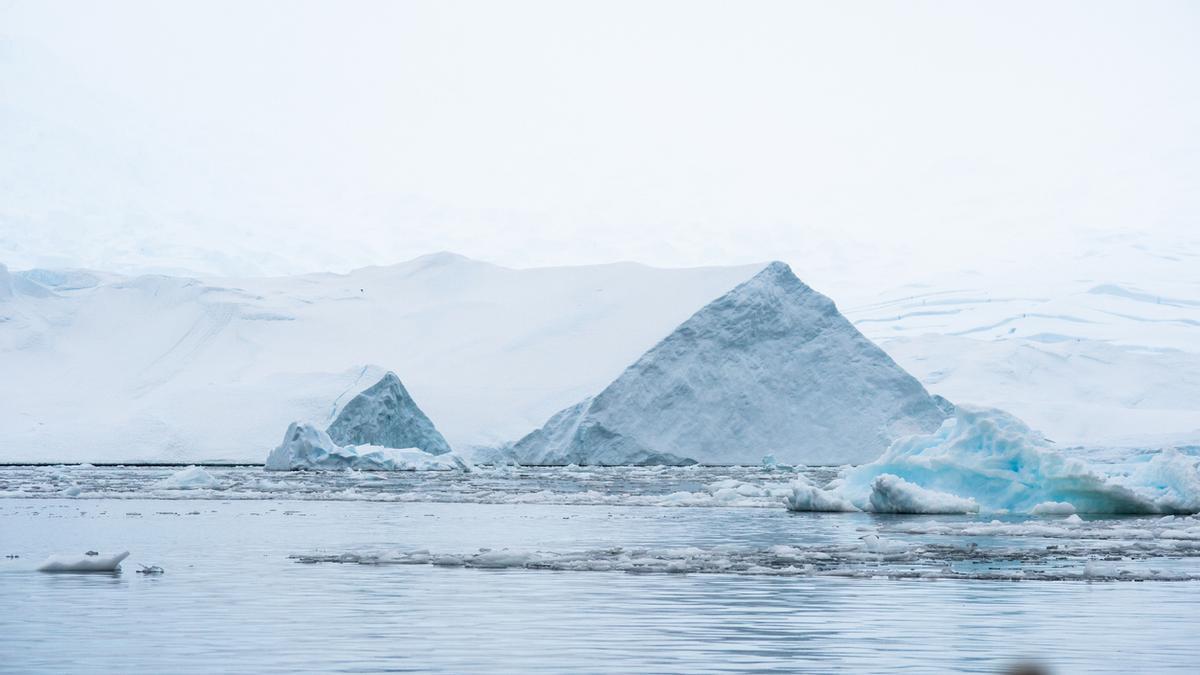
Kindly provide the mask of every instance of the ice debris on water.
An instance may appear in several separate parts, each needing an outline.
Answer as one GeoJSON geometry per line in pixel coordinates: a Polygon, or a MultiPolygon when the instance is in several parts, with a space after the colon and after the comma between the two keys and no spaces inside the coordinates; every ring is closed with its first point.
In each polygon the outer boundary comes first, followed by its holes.
{"type": "Polygon", "coordinates": [[[1105,471],[1079,458],[1067,456],[1054,448],[1044,437],[1013,416],[1000,410],[957,406],[954,417],[945,421],[935,433],[910,436],[894,442],[878,460],[848,469],[823,489],[799,479],[787,499],[787,507],[794,511],[868,511],[886,513],[1005,513],[1046,515],[1195,513],[1200,511],[1200,471],[1195,458],[1172,450],[1163,452],[1142,463],[1105,471]]]}
{"type": "MultiPolygon", "coordinates": [[[[482,548],[472,552],[454,553],[413,550],[371,550],[289,556],[297,562],[309,564],[328,563],[377,566],[418,565],[496,570],[511,569],[575,572],[623,572],[631,574],[721,574],[767,576],[812,576],[854,578],[1006,580],[1173,581],[1200,581],[1200,575],[1184,569],[1165,569],[1154,563],[1164,553],[1156,547],[1132,547],[1126,542],[1113,542],[1109,545],[1074,541],[1059,546],[999,545],[980,547],[975,543],[899,540],[870,533],[854,541],[747,547],[729,544],[714,546],[620,547],[565,552],[482,548]]],[[[1200,557],[1200,541],[1187,540],[1172,547],[1171,557],[1200,557]]],[[[962,535],[951,528],[952,536],[962,535]]]]}
{"type": "Polygon", "coordinates": [[[150,575],[164,574],[164,571],[162,567],[155,565],[149,565],[139,564],[140,568],[136,573],[150,575]]]}
{"type": "Polygon", "coordinates": [[[220,481],[202,467],[192,465],[187,467],[156,483],[155,487],[162,489],[184,490],[191,489],[213,489],[221,486],[220,481]]]}

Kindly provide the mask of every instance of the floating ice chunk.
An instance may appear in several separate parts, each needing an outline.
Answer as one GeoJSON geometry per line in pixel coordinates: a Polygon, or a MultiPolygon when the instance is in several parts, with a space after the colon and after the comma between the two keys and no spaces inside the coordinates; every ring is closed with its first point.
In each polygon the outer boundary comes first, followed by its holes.
{"type": "Polygon", "coordinates": [[[272,471],[307,470],[338,470],[353,469],[367,471],[424,471],[471,470],[471,465],[455,453],[433,455],[415,448],[402,449],[386,448],[378,446],[340,446],[333,442],[327,433],[310,424],[293,423],[289,426],[282,443],[269,454],[264,467],[272,471]]]}
{"type": "Polygon", "coordinates": [[[804,480],[798,480],[792,487],[792,493],[786,497],[787,509],[794,511],[818,511],[841,512],[860,511],[857,507],[849,501],[834,492],[821,489],[804,480]]]}
{"type": "Polygon", "coordinates": [[[1056,515],[1069,516],[1075,514],[1076,510],[1075,506],[1069,502],[1048,501],[1037,504],[1029,511],[1033,515],[1040,515],[1047,516],[1056,515]]]}
{"type": "Polygon", "coordinates": [[[879,535],[872,533],[859,538],[863,541],[863,546],[868,552],[876,554],[892,554],[906,552],[909,547],[901,542],[897,542],[881,538],[879,535]]]}
{"type": "Polygon", "coordinates": [[[191,489],[214,488],[221,486],[220,481],[202,467],[190,466],[156,483],[155,487],[159,489],[191,489]]]}
{"type": "Polygon", "coordinates": [[[932,434],[911,436],[893,443],[878,460],[847,470],[835,487],[824,490],[808,487],[798,488],[787,502],[790,510],[827,510],[839,500],[848,501],[860,510],[899,513],[960,513],[981,511],[1064,515],[1071,512],[1107,514],[1194,513],[1200,510],[1200,477],[1195,458],[1169,450],[1118,475],[1105,472],[1078,458],[1066,457],[1018,419],[1002,411],[958,406],[953,417],[932,434]]]}
{"type": "Polygon", "coordinates": [[[925,488],[891,474],[881,474],[874,479],[869,499],[870,510],[879,513],[944,514],[954,514],[977,513],[981,507],[974,499],[959,497],[955,495],[925,488]]]}
{"type": "Polygon", "coordinates": [[[121,562],[130,555],[128,550],[120,553],[108,555],[70,554],[60,554],[52,555],[38,567],[38,571],[45,572],[113,572],[119,570],[121,562]]]}

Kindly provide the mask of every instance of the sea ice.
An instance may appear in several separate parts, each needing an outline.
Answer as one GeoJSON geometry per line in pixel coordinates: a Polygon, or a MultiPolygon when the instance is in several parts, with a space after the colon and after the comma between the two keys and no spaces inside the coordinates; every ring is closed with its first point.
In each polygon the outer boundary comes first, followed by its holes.
{"type": "Polygon", "coordinates": [[[936,432],[898,440],[876,461],[847,470],[824,491],[802,482],[795,487],[786,504],[793,511],[834,510],[847,511],[846,504],[865,511],[900,513],[964,513],[980,511],[1054,515],[1075,513],[1116,514],[1193,513],[1200,511],[1200,477],[1195,458],[1173,451],[1162,452],[1147,461],[1115,472],[1105,471],[1078,458],[1063,456],[1041,435],[1011,415],[999,410],[958,406],[954,417],[944,422],[936,432]]]}
{"type": "Polygon", "coordinates": [[[265,464],[265,469],[275,471],[306,470],[338,470],[351,469],[367,471],[425,471],[470,470],[471,466],[465,460],[453,453],[434,455],[415,448],[399,449],[376,446],[338,446],[327,433],[310,424],[294,423],[289,426],[282,443],[269,454],[265,464]]]}
{"type": "Polygon", "coordinates": [[[61,554],[51,555],[38,567],[38,571],[45,572],[112,572],[118,570],[122,561],[129,556],[129,552],[125,551],[120,553],[108,555],[68,554],[61,554]]]}

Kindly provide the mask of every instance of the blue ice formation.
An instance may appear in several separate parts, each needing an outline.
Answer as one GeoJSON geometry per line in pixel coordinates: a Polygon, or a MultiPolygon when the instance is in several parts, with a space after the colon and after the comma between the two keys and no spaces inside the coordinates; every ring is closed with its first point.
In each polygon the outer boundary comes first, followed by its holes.
{"type": "Polygon", "coordinates": [[[434,455],[450,453],[451,447],[429,419],[417,405],[396,374],[389,371],[379,382],[363,391],[348,402],[327,430],[330,437],[335,443],[346,445],[371,445],[389,448],[416,448],[434,455]]]}
{"type": "Polygon", "coordinates": [[[1175,514],[1200,512],[1200,474],[1196,459],[1173,450],[1162,451],[1145,462],[1101,468],[1079,458],[1065,456],[1038,433],[1013,416],[1000,410],[957,406],[955,414],[931,434],[914,435],[894,442],[878,460],[848,469],[825,489],[800,480],[786,501],[790,511],[838,511],[857,510],[884,513],[1006,513],[1043,515],[1084,514],[1175,514]]]}

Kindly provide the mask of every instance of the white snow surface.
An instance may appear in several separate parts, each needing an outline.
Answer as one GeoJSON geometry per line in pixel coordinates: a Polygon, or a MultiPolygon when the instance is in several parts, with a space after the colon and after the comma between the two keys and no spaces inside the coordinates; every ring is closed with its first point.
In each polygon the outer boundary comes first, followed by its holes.
{"type": "Polygon", "coordinates": [[[0,273],[0,368],[9,396],[0,407],[0,461],[261,461],[263,449],[276,444],[278,431],[294,420],[312,420],[326,427],[354,395],[393,369],[452,448],[493,445],[518,439],[560,409],[602,389],[639,356],[699,308],[755,274],[762,266],[658,269],[632,263],[515,270],[443,253],[395,265],[360,269],[350,273],[250,279],[127,276],[82,270],[31,270],[0,273]]]}
{"type": "Polygon", "coordinates": [[[113,572],[120,569],[120,563],[129,556],[129,552],[125,551],[115,554],[99,554],[95,555],[77,554],[57,554],[49,556],[37,569],[42,572],[113,572]]]}
{"type": "Polygon", "coordinates": [[[936,429],[946,414],[918,382],[842,317],[832,301],[801,282],[784,263],[776,262],[697,312],[598,394],[555,415],[545,426],[522,439],[510,450],[521,464],[681,464],[691,461],[708,464],[758,464],[766,454],[786,463],[839,465],[869,461],[897,437],[936,429]]]}
{"type": "Polygon", "coordinates": [[[282,443],[270,452],[264,466],[270,471],[313,470],[408,471],[433,471],[470,470],[470,464],[453,453],[431,454],[416,448],[399,449],[368,445],[358,446],[353,445],[339,446],[323,431],[311,424],[292,423],[288,428],[282,443]]]}
{"type": "Polygon", "coordinates": [[[936,432],[899,439],[874,462],[847,469],[825,489],[816,488],[806,481],[798,481],[786,503],[790,510],[868,511],[886,513],[969,513],[980,512],[1058,515],[1078,513],[1101,514],[1200,513],[1200,470],[1196,459],[1171,448],[1141,461],[1106,467],[1065,455],[1053,447],[1044,437],[1013,416],[998,410],[959,405],[953,418],[946,420],[936,432]]]}
{"type": "Polygon", "coordinates": [[[1053,258],[1036,248],[992,257],[989,266],[958,270],[951,265],[908,276],[905,284],[864,289],[836,283],[831,286],[845,315],[936,395],[1009,411],[1062,445],[1111,446],[1154,446],[1200,444],[1200,267],[1200,241],[1193,237],[1171,239],[1130,233],[1126,236],[1084,241],[1074,253],[1053,258]]]}

